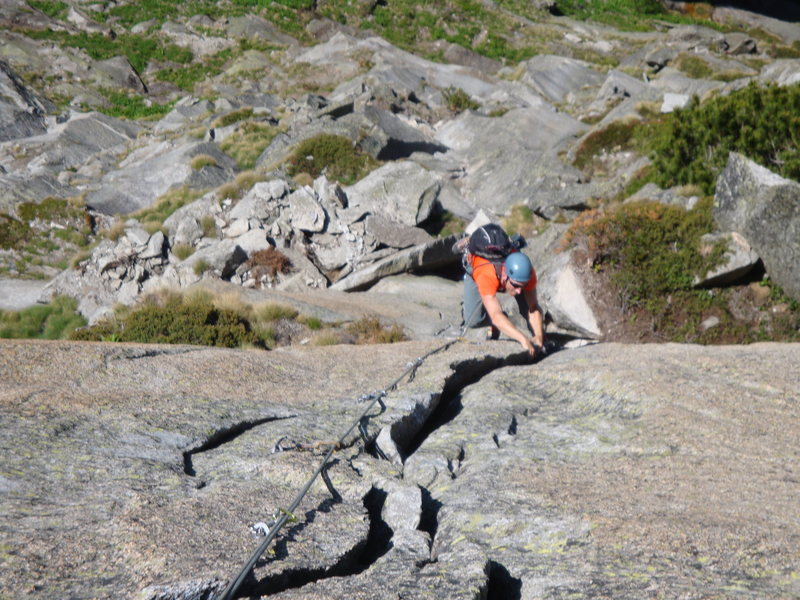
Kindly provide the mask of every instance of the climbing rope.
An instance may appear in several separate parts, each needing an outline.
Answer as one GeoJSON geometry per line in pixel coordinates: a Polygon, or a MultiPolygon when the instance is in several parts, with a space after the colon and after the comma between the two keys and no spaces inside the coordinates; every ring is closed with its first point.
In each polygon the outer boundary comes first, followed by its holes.
{"type": "MultiPolygon", "coordinates": [[[[327,475],[326,470],[329,466],[331,457],[336,450],[342,447],[354,429],[359,428],[359,433],[366,444],[368,440],[365,424],[369,413],[375,405],[380,403],[381,409],[385,410],[383,399],[389,392],[394,391],[404,378],[413,379],[419,367],[431,356],[447,349],[462,339],[469,320],[465,320],[460,335],[429,351],[407,365],[406,370],[396,379],[385,388],[360,397],[360,401],[369,403],[359,416],[346,430],[337,441],[319,445],[328,447],[318,467],[298,493],[287,509],[280,508],[274,515],[272,523],[268,526],[262,523],[253,526],[254,531],[262,533],[268,528],[265,538],[253,552],[238,574],[216,600],[232,600],[237,591],[283,526],[288,522],[295,520],[294,513],[317,478],[321,476],[329,491],[336,500],[340,498],[327,475]]],[[[272,450],[280,449],[281,438],[272,450]]]]}

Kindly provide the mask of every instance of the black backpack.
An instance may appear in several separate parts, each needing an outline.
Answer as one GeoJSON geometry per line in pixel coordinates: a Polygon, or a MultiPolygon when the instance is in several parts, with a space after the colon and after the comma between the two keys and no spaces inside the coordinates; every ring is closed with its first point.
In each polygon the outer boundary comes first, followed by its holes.
{"type": "Polygon", "coordinates": [[[512,240],[498,224],[489,223],[478,228],[471,235],[467,244],[467,251],[472,254],[489,260],[493,264],[499,280],[501,276],[501,271],[505,258],[513,252],[525,246],[525,241],[521,236],[515,235],[512,240]]]}

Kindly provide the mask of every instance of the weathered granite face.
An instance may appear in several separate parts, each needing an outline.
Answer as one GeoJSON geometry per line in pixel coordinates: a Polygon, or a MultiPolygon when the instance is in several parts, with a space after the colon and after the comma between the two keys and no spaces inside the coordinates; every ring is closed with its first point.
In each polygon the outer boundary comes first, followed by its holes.
{"type": "Polygon", "coordinates": [[[739,154],[731,153],[726,167],[718,179],[714,210],[714,217],[720,227],[740,233],[762,260],[769,275],[793,298],[800,299],[800,224],[800,183],[785,179],[739,154]]]}
{"type": "Polygon", "coordinates": [[[271,352],[113,344],[1,341],[0,346],[0,507],[4,565],[0,585],[9,597],[66,597],[211,598],[235,575],[259,542],[248,529],[288,507],[319,464],[325,443],[336,441],[366,408],[361,395],[389,388],[405,372],[414,371],[369,412],[367,452],[354,428],[328,470],[338,499],[318,480],[240,590],[245,596],[287,598],[548,598],[732,597],[787,598],[800,593],[795,573],[799,558],[797,413],[800,355],[796,344],[760,344],[744,347],[603,344],[563,351],[528,365],[513,342],[457,343],[411,367],[440,342],[416,342],[379,346],[298,347],[271,352]],[[390,460],[374,458],[376,445],[390,460]]]}
{"type": "MultiPolygon", "coordinates": [[[[407,369],[407,364],[439,344],[429,342],[366,347],[308,348],[275,352],[241,351],[227,353],[205,348],[99,344],[15,342],[3,341],[0,361],[2,410],[0,492],[3,515],[4,567],[0,586],[15,597],[132,597],[146,588],[143,597],[203,598],[235,574],[258,542],[248,529],[252,524],[269,521],[291,502],[321,460],[320,448],[341,438],[348,425],[365,410],[361,395],[386,387],[407,369]]],[[[297,581],[291,573],[347,573],[359,569],[371,540],[368,513],[380,495],[376,475],[394,467],[365,456],[356,430],[343,438],[346,448],[336,455],[328,473],[341,499],[336,503],[321,480],[314,484],[284,534],[256,570],[257,589],[269,590],[297,581]],[[290,553],[289,563],[272,560],[290,553]]],[[[390,393],[383,415],[376,406],[366,432],[373,439],[381,428],[413,414],[419,426],[436,406],[446,379],[454,375],[448,361],[474,355],[474,349],[464,344],[455,352],[439,356],[395,397],[390,393]]],[[[505,343],[491,348],[501,361],[505,343]]]]}

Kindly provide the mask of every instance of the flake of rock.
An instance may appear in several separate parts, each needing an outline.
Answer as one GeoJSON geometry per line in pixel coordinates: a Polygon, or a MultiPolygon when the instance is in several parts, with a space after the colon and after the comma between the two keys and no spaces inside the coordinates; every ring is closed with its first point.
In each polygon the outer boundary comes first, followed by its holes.
{"type": "Polygon", "coordinates": [[[525,73],[522,80],[533,88],[545,98],[552,102],[558,103],[566,101],[570,98],[576,98],[576,94],[584,94],[587,90],[599,88],[604,79],[604,75],[591,68],[590,64],[583,61],[551,55],[539,55],[527,61],[525,73]]]}
{"type": "Polygon", "coordinates": [[[49,105],[25,86],[23,81],[7,62],[0,60],[0,141],[12,139],[29,137],[43,133],[46,129],[45,118],[49,105]]]}
{"type": "Polygon", "coordinates": [[[160,231],[158,231],[148,238],[146,249],[139,254],[139,258],[144,260],[162,257],[164,253],[165,235],[160,231]]]}
{"type": "Polygon", "coordinates": [[[548,270],[543,273],[540,278],[538,297],[544,308],[557,327],[564,331],[571,332],[580,337],[597,338],[601,336],[602,332],[584,284],[572,265],[572,252],[565,252],[558,255],[550,264],[548,270]]]}
{"type": "Polygon", "coordinates": [[[353,291],[367,289],[382,278],[404,272],[416,271],[433,270],[452,264],[457,260],[451,249],[456,238],[452,235],[444,238],[436,239],[426,244],[422,244],[396,253],[348,276],[336,282],[330,288],[346,291],[353,291]]]}
{"type": "Polygon", "coordinates": [[[328,216],[325,210],[318,201],[316,194],[312,188],[304,186],[289,195],[286,201],[289,207],[288,216],[289,221],[294,228],[310,233],[323,232],[328,221],[328,216]]]}
{"type": "Polygon", "coordinates": [[[412,227],[388,220],[378,215],[370,215],[366,218],[365,225],[366,232],[373,236],[379,243],[397,249],[401,249],[431,241],[432,237],[425,231],[417,227],[412,227]]]}
{"type": "Polygon", "coordinates": [[[484,208],[500,215],[505,214],[512,206],[536,204],[530,208],[546,210],[550,205],[577,206],[585,204],[589,192],[567,185],[567,181],[577,183],[581,178],[580,171],[560,160],[556,152],[589,128],[566,114],[532,109],[515,109],[496,119],[465,113],[442,127],[437,136],[468,169],[458,182],[463,198],[476,209],[484,208]],[[529,131],[537,131],[535,136],[530,135],[529,131]]]}
{"type": "Polygon", "coordinates": [[[98,85],[112,89],[124,88],[140,94],[147,93],[147,88],[126,57],[122,56],[117,56],[109,59],[97,62],[94,66],[94,78],[98,85]]]}
{"type": "Polygon", "coordinates": [[[725,232],[727,233],[707,234],[701,238],[701,253],[711,252],[717,243],[723,242],[726,246],[726,251],[719,265],[705,273],[702,277],[698,276],[695,277],[694,285],[698,287],[717,287],[732,283],[743,278],[758,264],[759,258],[744,238],[736,232],[725,232]]]}

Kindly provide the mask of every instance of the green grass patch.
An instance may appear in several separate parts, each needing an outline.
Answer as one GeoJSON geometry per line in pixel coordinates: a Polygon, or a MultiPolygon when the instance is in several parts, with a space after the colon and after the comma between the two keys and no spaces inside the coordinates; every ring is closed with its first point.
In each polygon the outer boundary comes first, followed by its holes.
{"type": "Polygon", "coordinates": [[[276,303],[266,303],[266,304],[256,307],[255,310],[256,317],[261,320],[268,321],[274,321],[282,319],[295,320],[298,316],[298,311],[292,307],[284,304],[276,303]]]}
{"type": "Polygon", "coordinates": [[[689,54],[680,54],[675,61],[675,67],[689,77],[697,79],[710,78],[714,75],[714,71],[707,61],[698,56],[689,54]]]}
{"type": "Polygon", "coordinates": [[[467,224],[465,220],[457,216],[446,210],[442,210],[437,212],[424,222],[421,227],[430,234],[436,237],[442,238],[454,234],[462,234],[467,224]]]}
{"type": "Polygon", "coordinates": [[[45,220],[61,220],[74,219],[83,220],[85,212],[83,207],[62,198],[50,197],[46,197],[42,201],[37,203],[29,202],[23,202],[16,207],[17,213],[20,218],[26,221],[32,221],[36,219],[45,220]]]}
{"type": "Polygon", "coordinates": [[[524,205],[518,205],[512,207],[507,215],[501,219],[501,224],[506,232],[510,235],[519,234],[524,238],[528,238],[537,235],[547,227],[547,221],[534,213],[532,209],[524,205]]]}
{"type": "Polygon", "coordinates": [[[665,117],[651,129],[653,135],[649,143],[654,181],[663,187],[696,183],[707,194],[713,194],[717,178],[726,165],[730,152],[738,152],[782,176],[796,180],[800,178],[800,84],[782,87],[771,84],[763,86],[752,83],[745,88],[726,96],[720,96],[701,104],[696,96],[686,108],[678,110],[665,117]]]}
{"type": "Polygon", "coordinates": [[[143,73],[151,60],[166,61],[184,64],[190,64],[193,58],[191,51],[171,43],[167,43],[156,37],[133,34],[120,34],[112,39],[102,34],[81,32],[74,34],[61,31],[42,30],[44,31],[29,30],[24,33],[31,38],[49,40],[57,42],[61,45],[83,49],[93,60],[104,60],[121,55],[125,56],[137,72],[143,73]]]}
{"type": "Polygon", "coordinates": [[[207,166],[217,166],[218,164],[215,158],[207,154],[198,154],[193,157],[190,163],[191,168],[194,170],[200,170],[207,166]]]}
{"type": "Polygon", "coordinates": [[[95,18],[101,21],[109,17],[114,17],[127,27],[150,20],[155,20],[160,25],[178,15],[186,17],[203,14],[213,18],[222,17],[230,11],[214,0],[136,0],[136,2],[118,4],[110,6],[106,12],[94,13],[95,18]]]}
{"type": "Polygon", "coordinates": [[[324,172],[329,179],[334,180],[346,185],[352,184],[364,177],[379,165],[378,161],[360,150],[346,137],[330,134],[320,134],[299,143],[287,160],[287,171],[290,176],[295,176],[301,173],[307,173],[313,178],[317,178],[324,172]]]}
{"type": "Polygon", "coordinates": [[[161,118],[172,110],[174,102],[163,104],[151,103],[142,97],[126,92],[105,89],[100,91],[110,103],[110,106],[103,111],[110,116],[132,120],[153,120],[161,118]]]}
{"type": "Polygon", "coordinates": [[[250,41],[242,40],[239,44],[239,48],[226,48],[215,54],[204,58],[199,61],[195,60],[188,64],[182,64],[176,67],[169,67],[161,69],[155,73],[155,78],[160,81],[168,82],[184,90],[192,92],[196,84],[211,76],[220,73],[228,62],[247,47],[254,44],[250,41]]]}
{"type": "Polygon", "coordinates": [[[176,244],[172,249],[173,254],[180,260],[183,261],[194,253],[195,249],[192,245],[183,243],[185,244],[176,244]]]}
{"type": "Polygon", "coordinates": [[[217,118],[212,124],[212,128],[218,128],[225,127],[244,120],[250,119],[253,115],[253,109],[250,107],[244,107],[230,112],[217,118]]]}
{"type": "Polygon", "coordinates": [[[23,202],[16,206],[19,218],[5,214],[0,214],[0,247],[14,252],[1,257],[0,271],[28,277],[48,277],[48,270],[42,267],[50,267],[62,270],[68,267],[74,254],[91,246],[95,238],[93,231],[94,224],[92,218],[86,210],[81,198],[67,199],[48,197],[39,202],[23,202]]]}
{"type": "Polygon", "coordinates": [[[254,121],[245,121],[238,126],[236,131],[225,137],[219,145],[221,150],[233,158],[236,162],[238,167],[243,170],[253,169],[258,158],[280,131],[279,128],[265,123],[254,121]]]}
{"type": "Polygon", "coordinates": [[[721,25],[711,20],[712,10],[708,3],[696,2],[685,2],[686,8],[683,12],[666,10],[658,0],[556,0],[555,9],[557,13],[571,17],[577,20],[593,21],[611,26],[621,30],[634,31],[652,31],[658,21],[666,21],[681,24],[700,24],[717,29],[722,29],[721,25]]]}
{"type": "Polygon", "coordinates": [[[28,0],[28,4],[32,7],[42,12],[52,18],[59,20],[64,20],[68,14],[69,6],[64,2],[60,1],[38,0],[28,0]]]}
{"type": "Polygon", "coordinates": [[[555,7],[559,13],[580,20],[590,20],[616,27],[623,30],[647,30],[651,28],[649,20],[655,18],[663,18],[667,16],[667,12],[657,0],[557,0],[555,7]]]}
{"type": "Polygon", "coordinates": [[[77,300],[63,296],[55,297],[48,305],[39,305],[26,308],[20,311],[6,311],[0,310],[0,338],[66,339],[70,334],[78,328],[86,325],[86,321],[77,311],[77,300]]]}
{"type": "Polygon", "coordinates": [[[194,263],[193,267],[193,271],[195,275],[202,277],[203,274],[212,269],[212,265],[206,261],[201,259],[194,263]]]}
{"type": "MultiPolygon", "coordinates": [[[[191,189],[185,185],[170,190],[158,198],[154,205],[136,212],[133,217],[137,219],[147,231],[157,231],[163,224],[164,220],[180,208],[192,202],[203,195],[203,191],[191,189]]],[[[109,235],[112,240],[114,238],[109,235]]]]}
{"type": "Polygon", "coordinates": [[[222,185],[216,191],[219,198],[239,199],[257,183],[265,180],[263,175],[251,170],[239,173],[233,181],[222,185]]]}

